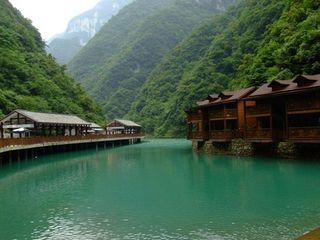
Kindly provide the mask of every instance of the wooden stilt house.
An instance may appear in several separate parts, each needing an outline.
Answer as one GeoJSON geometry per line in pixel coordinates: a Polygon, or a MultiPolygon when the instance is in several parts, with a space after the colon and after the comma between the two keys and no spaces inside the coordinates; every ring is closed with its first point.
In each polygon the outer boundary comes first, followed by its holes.
{"type": "Polygon", "coordinates": [[[186,111],[188,115],[188,139],[209,140],[213,142],[226,142],[230,141],[234,138],[239,138],[243,136],[245,127],[244,102],[240,100],[247,96],[255,90],[255,86],[250,88],[244,89],[237,91],[222,92],[219,94],[213,94],[208,96],[206,100],[198,102],[196,107],[186,111]]]}
{"type": "Polygon", "coordinates": [[[290,80],[277,80],[265,84],[257,88],[248,88],[233,92],[225,92],[218,94],[210,95],[204,101],[198,102],[196,107],[190,109],[186,112],[188,116],[188,139],[199,140],[197,141],[227,142],[237,138],[242,138],[250,142],[265,143],[279,142],[284,141],[296,143],[320,143],[320,74],[318,75],[300,75],[290,80]]]}
{"type": "Polygon", "coordinates": [[[291,80],[277,80],[263,85],[259,88],[247,98],[245,100],[246,104],[246,139],[250,141],[263,142],[270,142],[287,141],[299,143],[308,142],[320,142],[320,75],[300,75],[291,80]]]}

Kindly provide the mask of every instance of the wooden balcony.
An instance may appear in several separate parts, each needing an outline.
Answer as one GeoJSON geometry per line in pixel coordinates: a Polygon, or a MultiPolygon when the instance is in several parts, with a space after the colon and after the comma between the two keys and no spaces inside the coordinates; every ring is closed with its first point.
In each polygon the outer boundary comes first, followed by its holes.
{"type": "Polygon", "coordinates": [[[79,142],[83,141],[84,142],[92,142],[113,139],[127,139],[143,137],[145,136],[142,134],[114,134],[112,135],[88,135],[66,136],[58,136],[38,137],[16,138],[10,138],[0,139],[0,148],[13,147],[19,146],[34,145],[43,145],[52,143],[53,144],[57,143],[58,146],[60,144],[58,143],[65,144],[70,144],[79,142]]]}
{"type": "Polygon", "coordinates": [[[314,98],[305,98],[307,99],[303,99],[303,101],[300,99],[289,99],[287,102],[287,110],[290,114],[291,111],[292,113],[297,112],[320,111],[320,99],[314,98]]]}
{"type": "Polygon", "coordinates": [[[271,130],[273,129],[247,129],[245,132],[245,139],[252,142],[273,142],[275,139],[275,135],[276,135],[274,131],[271,130]]]}
{"type": "Polygon", "coordinates": [[[193,114],[195,115],[188,115],[188,122],[197,121],[202,121],[202,114],[197,115],[193,114]]]}
{"type": "Polygon", "coordinates": [[[236,119],[237,117],[237,109],[220,109],[218,110],[210,110],[209,115],[209,119],[213,120],[214,119],[236,119]]]}
{"type": "Polygon", "coordinates": [[[188,135],[187,139],[192,140],[206,140],[206,134],[202,132],[189,132],[188,135]]]}
{"type": "Polygon", "coordinates": [[[225,118],[228,119],[236,119],[237,117],[237,109],[225,109],[224,114],[225,118]]]}
{"type": "Polygon", "coordinates": [[[249,116],[267,115],[269,115],[271,114],[271,105],[267,104],[262,104],[258,105],[254,107],[247,107],[246,110],[246,115],[249,116]]]}
{"type": "Polygon", "coordinates": [[[224,119],[224,109],[211,109],[209,112],[209,119],[224,119]]]}
{"type": "Polygon", "coordinates": [[[307,127],[301,128],[295,127],[297,128],[288,128],[288,133],[287,140],[292,142],[303,143],[320,143],[320,127],[307,127]]]}
{"type": "Polygon", "coordinates": [[[242,137],[242,134],[237,130],[212,130],[210,133],[210,140],[214,142],[228,142],[234,139],[242,137]]]}

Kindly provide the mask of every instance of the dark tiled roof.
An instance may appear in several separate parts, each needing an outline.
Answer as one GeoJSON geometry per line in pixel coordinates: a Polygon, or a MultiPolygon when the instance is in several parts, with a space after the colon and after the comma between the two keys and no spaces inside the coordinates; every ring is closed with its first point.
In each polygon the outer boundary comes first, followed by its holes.
{"type": "Polygon", "coordinates": [[[287,80],[276,80],[269,83],[264,84],[251,94],[250,94],[249,98],[251,98],[269,95],[271,96],[274,95],[294,92],[298,92],[311,89],[320,88],[320,74],[316,75],[299,75],[294,78],[295,79],[287,80]]]}
{"type": "Polygon", "coordinates": [[[140,127],[142,126],[130,120],[119,119],[115,119],[115,120],[108,124],[107,126],[108,126],[115,122],[115,121],[125,126],[130,127],[140,127]]]}
{"type": "Polygon", "coordinates": [[[200,106],[214,105],[218,104],[231,102],[239,100],[247,96],[251,93],[256,89],[255,87],[252,87],[248,88],[235,91],[226,91],[222,92],[219,94],[215,94],[209,95],[207,99],[206,100],[197,102],[197,104],[200,108],[200,106]]]}
{"type": "Polygon", "coordinates": [[[15,110],[6,116],[2,121],[6,120],[8,118],[12,115],[16,113],[18,113],[38,123],[55,124],[78,125],[89,125],[91,124],[87,122],[77,116],[73,115],[62,114],[48,113],[34,112],[23,110],[15,110]]]}

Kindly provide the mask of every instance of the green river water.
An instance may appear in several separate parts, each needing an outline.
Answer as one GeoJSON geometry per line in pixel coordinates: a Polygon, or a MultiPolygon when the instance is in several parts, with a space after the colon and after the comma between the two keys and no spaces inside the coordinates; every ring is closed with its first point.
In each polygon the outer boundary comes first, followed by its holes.
{"type": "Polygon", "coordinates": [[[299,161],[264,158],[241,158],[229,156],[211,156],[193,153],[190,142],[185,140],[148,140],[141,144],[103,150],[90,150],[45,156],[35,159],[0,167],[0,239],[48,239],[57,240],[74,239],[78,240],[97,239],[293,239],[307,231],[320,226],[320,161],[299,161]]]}

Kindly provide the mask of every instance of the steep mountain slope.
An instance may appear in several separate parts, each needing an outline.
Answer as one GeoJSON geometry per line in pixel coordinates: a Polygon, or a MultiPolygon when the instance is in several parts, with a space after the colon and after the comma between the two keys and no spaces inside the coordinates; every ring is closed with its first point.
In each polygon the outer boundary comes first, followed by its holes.
{"type": "Polygon", "coordinates": [[[160,1],[152,0],[137,0],[121,11],[117,16],[110,20],[79,54],[73,59],[69,65],[70,70],[77,80],[82,83],[92,96],[102,103],[107,117],[111,119],[117,117],[121,117],[127,113],[140,88],[144,83],[148,75],[165,54],[184,38],[197,24],[213,16],[212,15],[225,9],[227,5],[235,1],[229,0],[222,1],[218,0],[164,0],[160,1]]]}
{"type": "Polygon", "coordinates": [[[67,64],[79,51],[100,29],[104,24],[110,20],[112,16],[116,15],[122,8],[134,0],[101,0],[94,8],[79,15],[75,17],[70,21],[66,30],[64,33],[60,34],[51,40],[47,49],[47,52],[52,54],[60,64],[67,64]]]}
{"type": "Polygon", "coordinates": [[[20,13],[6,0],[0,0],[0,117],[17,108],[41,111],[49,111],[67,113],[75,113],[88,120],[101,122],[103,118],[101,111],[97,104],[87,96],[80,86],[76,85],[73,80],[64,73],[65,69],[57,64],[52,58],[48,56],[44,50],[44,43],[36,29],[31,24],[28,20],[24,19],[20,13]]]}
{"type": "Polygon", "coordinates": [[[148,133],[163,136],[183,136],[185,132],[185,109],[194,104],[198,99],[205,98],[208,93],[217,92],[227,88],[235,88],[256,85],[275,78],[290,78],[296,74],[305,73],[311,74],[320,72],[320,62],[319,55],[320,45],[319,41],[320,35],[320,13],[319,8],[320,2],[307,0],[302,1],[290,0],[249,0],[243,2],[236,8],[231,9],[224,15],[213,19],[192,32],[186,39],[169,53],[153,71],[132,106],[128,116],[140,122],[145,126],[148,133]]]}

